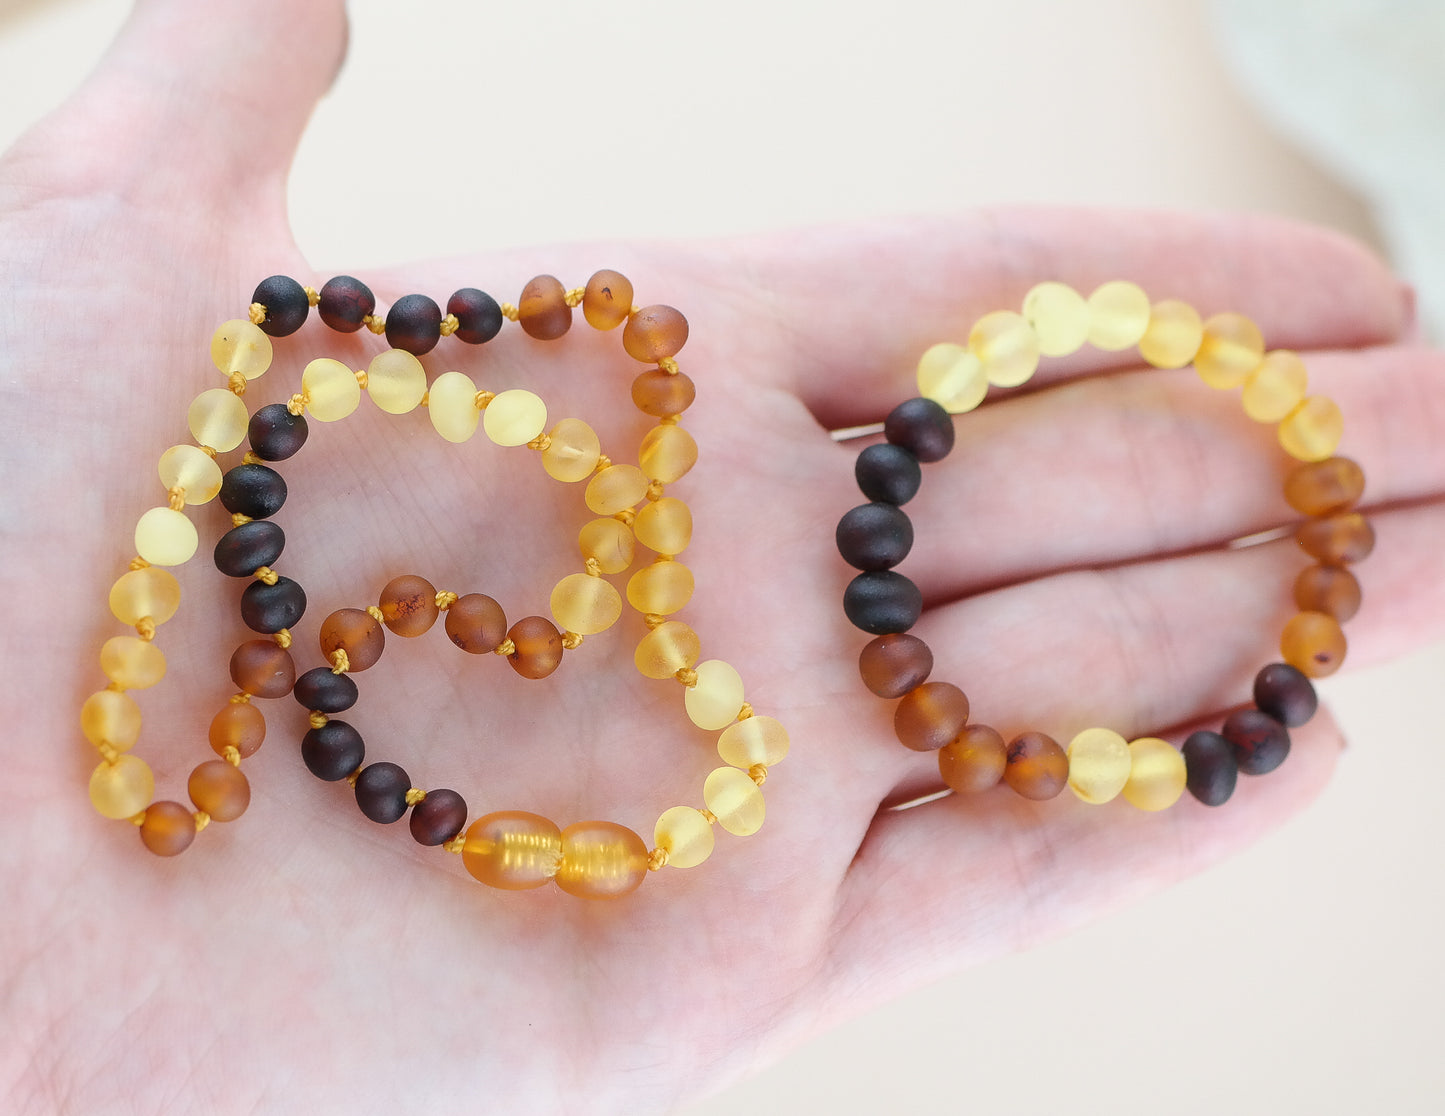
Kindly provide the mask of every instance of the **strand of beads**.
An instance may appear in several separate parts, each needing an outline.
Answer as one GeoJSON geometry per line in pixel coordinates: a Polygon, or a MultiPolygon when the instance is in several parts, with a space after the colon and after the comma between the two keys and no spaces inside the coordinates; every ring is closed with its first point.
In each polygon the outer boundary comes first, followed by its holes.
{"type": "Polygon", "coordinates": [[[1026,798],[1043,800],[1069,786],[1085,803],[1104,803],[1120,795],[1145,811],[1167,808],[1187,789],[1207,805],[1220,805],[1232,795],[1239,774],[1260,775],[1276,769],[1289,754],[1289,729],[1306,724],[1318,705],[1311,679],[1334,673],[1347,650],[1341,626],[1359,607],[1360,587],[1349,567],[1372,551],[1375,534],[1364,516],[1353,509],[1363,494],[1364,474],[1352,459],[1335,456],[1344,429],[1338,406],[1328,397],[1307,394],[1307,373],[1298,355],[1286,350],[1266,351],[1259,327],[1241,315],[1226,312],[1204,320],[1191,306],[1173,299],[1154,303],[1133,283],[1118,281],[1099,286],[1087,299],[1063,283],[1043,282],[1027,293],[1020,310],[986,313],[970,330],[966,344],[939,343],[922,354],[917,375],[921,395],[897,406],[885,421],[884,440],[861,451],[854,476],[869,502],[844,514],[835,533],[840,555],[860,572],[844,591],[844,610],[851,622],[875,637],[859,655],[864,686],[879,697],[898,700],[894,721],[899,742],[915,750],[937,750],[942,780],[957,793],[979,792],[1003,782],[1026,798]],[[922,612],[922,594],[895,568],[911,550],[914,528],[902,508],[921,486],[921,464],[943,459],[953,447],[952,415],[977,408],[991,386],[1016,387],[1031,378],[1042,356],[1067,356],[1087,344],[1111,352],[1136,347],[1147,364],[1167,370],[1192,366],[1213,389],[1239,389],[1247,416],[1275,427],[1280,446],[1298,463],[1283,484],[1287,503],[1307,518],[1295,534],[1299,545],[1318,563],[1302,571],[1293,589],[1298,611],[1285,625],[1280,642],[1282,662],[1267,664],[1255,677],[1252,705],[1228,715],[1218,732],[1195,732],[1178,749],[1160,738],[1129,739],[1107,728],[1086,727],[1065,748],[1044,733],[1026,732],[1007,743],[991,726],[970,723],[968,697],[953,683],[930,680],[934,656],[924,641],[908,633],[922,612]]]}

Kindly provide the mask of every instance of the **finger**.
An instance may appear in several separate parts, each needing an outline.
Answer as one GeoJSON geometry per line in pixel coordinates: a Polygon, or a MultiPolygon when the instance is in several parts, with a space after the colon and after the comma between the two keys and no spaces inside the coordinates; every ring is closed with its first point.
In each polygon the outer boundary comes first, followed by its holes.
{"type": "MultiPolygon", "coordinates": [[[[758,328],[748,340],[753,365],[784,368],[790,386],[829,429],[877,422],[899,401],[917,393],[915,372],[920,352],[940,340],[964,341],[973,321],[987,311],[1018,308],[1025,293],[1040,280],[1059,279],[1086,294],[1103,281],[1125,278],[1137,283],[1154,299],[1183,298],[1205,315],[1227,310],[1245,313],[1260,325],[1270,347],[1318,349],[1379,344],[1397,338],[1407,324],[1413,300],[1377,258],[1353,240],[1319,229],[1267,218],[1094,211],[1010,209],[983,212],[966,218],[882,224],[841,236],[837,230],[814,230],[744,248],[758,328]]],[[[1044,371],[1042,383],[1064,372],[1128,365],[1127,355],[1087,352],[1044,371]]]]}

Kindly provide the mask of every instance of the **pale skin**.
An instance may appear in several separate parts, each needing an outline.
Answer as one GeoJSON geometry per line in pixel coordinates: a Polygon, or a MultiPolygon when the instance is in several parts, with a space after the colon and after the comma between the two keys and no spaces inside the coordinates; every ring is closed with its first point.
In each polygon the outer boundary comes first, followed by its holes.
{"type": "MultiPolygon", "coordinates": [[[[1250,312],[1271,344],[1305,353],[1314,385],[1345,410],[1347,451],[1365,465],[1379,546],[1360,573],[1368,603],[1349,629],[1351,662],[1378,661],[1433,637],[1444,621],[1445,360],[1413,344],[1409,295],[1366,250],[1330,234],[1263,220],[1013,211],[709,244],[593,245],[399,267],[362,275],[383,300],[476,284],[510,300],[538,272],[577,286],[601,266],[630,275],[640,301],[677,305],[693,328],[679,362],[699,386],[686,419],[703,457],[674,491],[693,507],[697,595],[684,614],[710,656],[736,664],[757,710],[784,721],[794,749],[767,781],[768,824],[689,871],[663,870],[616,904],[482,888],[452,856],[361,818],[346,790],[308,776],[295,753],[305,714],[289,699],[264,704],[270,735],[251,760],[252,807],[169,862],[144,852],[131,825],[97,818],[84,791],[95,757],[77,731],[78,705],[104,682],[94,655],[119,628],[104,605],[140,512],[164,499],[153,468],[198,391],[222,384],[205,352],[214,325],[244,312],[254,282],[276,271],[323,283],[290,239],[282,186],[297,136],[345,49],[341,5],[153,3],[141,9],[88,86],[0,161],[2,387],[11,431],[0,446],[7,495],[0,555],[11,579],[6,838],[0,845],[9,914],[0,924],[0,1083],[7,1112],[417,1110],[442,1101],[503,1111],[657,1111],[703,1096],[769,1062],[801,1038],[908,987],[1057,933],[1234,853],[1308,803],[1329,777],[1342,741],[1326,712],[1296,734],[1289,762],[1215,811],[1187,799],[1164,815],[991,793],[894,812],[885,807],[939,786],[934,760],[898,747],[888,704],[863,691],[854,664],[864,638],[838,607],[849,573],[831,544],[837,516],[858,502],[852,458],[827,431],[877,421],[909,392],[918,352],[1049,277],[1086,289],[1121,276],[1203,309],[1250,312]]],[[[1301,556],[1290,540],[1224,552],[1224,542],[1288,521],[1277,487],[1287,465],[1271,434],[1187,374],[1136,371],[1137,357],[1095,353],[1047,366],[1030,390],[958,421],[959,445],[910,506],[919,539],[906,566],[929,604],[918,630],[983,720],[1009,736],[1031,727],[1063,738],[1091,723],[1178,740],[1245,701],[1254,671],[1272,658],[1301,556]]],[[[499,659],[464,657],[439,632],[390,644],[353,717],[375,758],[402,763],[419,786],[457,788],[473,808],[621,821],[648,839],[663,808],[700,803],[712,738],[687,725],[678,684],[638,678],[628,658],[642,625],[633,616],[580,646],[547,681],[520,680],[499,659]]],[[[544,612],[552,583],[574,569],[581,492],[546,479],[530,451],[442,444],[421,412],[394,420],[364,401],[357,416],[323,427],[291,463],[282,571],[306,586],[311,608],[295,634],[299,667],[318,665],[315,628],[332,608],[370,604],[388,577],[418,572],[442,588],[490,593],[515,617],[544,612]]],[[[238,588],[208,567],[224,512],[198,509],[203,551],[183,572],[183,610],[157,634],[171,674],[141,700],[147,723],[136,751],[155,768],[158,797],[184,800],[187,771],[209,758],[204,727],[228,696],[238,588]]],[[[458,367],[491,390],[524,385],[599,428],[608,454],[628,461],[645,427],[626,390],[639,365],[583,324],[545,345],[509,330],[482,352],[445,340],[426,362],[433,373],[458,367]]],[[[329,354],[362,368],[382,341],[331,334],[313,318],[246,396],[251,406],[289,396],[307,358],[329,354]]]]}

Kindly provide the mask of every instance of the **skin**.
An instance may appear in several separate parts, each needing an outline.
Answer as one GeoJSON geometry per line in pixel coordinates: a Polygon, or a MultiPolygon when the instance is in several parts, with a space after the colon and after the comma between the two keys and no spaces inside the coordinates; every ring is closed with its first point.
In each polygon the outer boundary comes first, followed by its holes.
{"type": "MultiPolygon", "coordinates": [[[[1347,416],[1346,450],[1366,465],[1379,549],[1361,571],[1368,604],[1349,628],[1352,662],[1377,661],[1439,634],[1443,618],[1445,360],[1412,344],[1410,296],[1370,253],[1329,233],[1253,218],[1028,211],[811,231],[746,242],[568,247],[410,265],[361,275],[383,300],[477,284],[511,300],[540,271],[577,286],[599,266],[631,276],[640,301],[678,305],[693,331],[679,359],[700,389],[686,420],[702,462],[674,491],[693,507],[697,598],[684,612],[710,656],[738,665],[755,708],[785,722],[795,750],[767,781],[768,825],[746,841],[724,835],[705,866],[659,873],[619,904],[483,889],[449,856],[361,818],[344,787],[312,780],[295,760],[305,715],[292,701],[263,702],[271,735],[245,767],[254,795],[244,818],[209,829],[177,860],[150,857],[126,824],[97,818],[83,792],[96,757],[76,731],[78,705],[104,682],[93,656],[118,626],[104,606],[140,512],[162,500],[153,462],[183,435],[188,400],[220,382],[205,354],[215,324],[244,312],[254,282],[277,271],[320,285],[286,226],[283,181],[301,127],[345,50],[341,5],[150,0],[84,89],[0,160],[0,381],[9,427],[0,456],[7,487],[0,555],[12,581],[8,729],[0,742],[10,795],[0,852],[9,916],[0,923],[0,1087],[12,1112],[374,1110],[484,1104],[493,1111],[660,1111],[720,1089],[827,1025],[922,982],[1061,932],[1243,848],[1315,797],[1343,744],[1326,712],[1296,734],[1289,763],[1214,811],[1187,799],[1161,816],[1061,799],[1031,804],[1002,789],[896,813],[886,807],[939,786],[933,759],[898,747],[885,704],[859,686],[853,660],[865,641],[837,607],[849,575],[829,539],[838,515],[860,501],[836,428],[878,421],[909,393],[918,353],[1051,276],[1085,289],[1120,276],[1204,310],[1247,310],[1273,345],[1305,353],[1314,389],[1336,397],[1347,416]]],[[[1090,724],[1178,740],[1245,701],[1254,671],[1271,658],[1301,557],[1290,540],[1224,551],[1223,542],[1288,521],[1277,485],[1288,465],[1269,434],[1187,373],[1139,372],[1130,356],[1089,351],[959,421],[959,445],[909,507],[919,539],[904,569],[922,587],[937,678],[957,681],[1005,738],[1031,727],[1064,738],[1090,724]]],[[[638,678],[624,658],[642,627],[630,615],[618,630],[589,638],[548,681],[524,681],[495,659],[467,660],[437,631],[389,652],[367,675],[354,717],[376,759],[399,761],[423,787],[455,786],[473,807],[622,821],[648,838],[663,808],[700,802],[712,742],[684,720],[677,685],[638,678]]],[[[298,667],[318,665],[315,628],[334,607],[367,605],[400,572],[498,598],[512,617],[544,612],[552,583],[578,568],[572,538],[585,517],[578,490],[549,482],[527,451],[441,444],[422,412],[394,420],[365,402],[282,467],[291,489],[281,570],[307,588],[311,608],[296,633],[298,667]]],[[[245,630],[206,552],[227,521],[216,504],[194,510],[204,550],[183,572],[183,611],[157,635],[171,672],[140,699],[147,721],[137,752],[156,770],[158,797],[182,800],[210,718],[232,691],[224,664],[245,630]]],[[[636,364],[581,322],[560,342],[532,342],[511,326],[481,353],[444,339],[428,369],[460,368],[490,390],[524,385],[599,428],[606,453],[627,461],[646,426],[627,399],[636,364]]],[[[324,353],[363,368],[381,341],[329,333],[313,318],[245,397],[251,406],[289,396],[307,359],[324,353]]]]}

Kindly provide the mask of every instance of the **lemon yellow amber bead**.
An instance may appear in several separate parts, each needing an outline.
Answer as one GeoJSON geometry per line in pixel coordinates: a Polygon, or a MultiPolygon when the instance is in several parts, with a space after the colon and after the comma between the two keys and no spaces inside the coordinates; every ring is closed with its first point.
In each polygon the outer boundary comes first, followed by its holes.
{"type": "Polygon", "coordinates": [[[189,429],[198,444],[211,447],[219,452],[227,452],[239,446],[246,436],[250,413],[242,400],[227,388],[213,388],[201,393],[191,402],[187,416],[189,429]]]}
{"type": "Polygon", "coordinates": [[[138,520],[134,534],[135,548],[140,557],[156,566],[179,566],[190,560],[198,547],[199,539],[195,526],[184,514],[169,507],[157,507],[146,511],[138,520]]]}
{"type": "Polygon", "coordinates": [[[521,389],[511,389],[497,394],[488,405],[482,417],[484,432],[493,443],[506,447],[523,445],[538,437],[546,428],[547,411],[544,401],[533,392],[521,389]]]}
{"type": "Polygon", "coordinates": [[[715,768],[704,781],[703,796],[706,806],[717,818],[719,825],[736,836],[748,836],[758,831],[764,822],[765,806],[761,790],[746,773],[733,766],[715,768]]]}
{"type": "Polygon", "coordinates": [[[488,886],[509,890],[521,890],[543,886],[556,875],[561,859],[561,832],[555,824],[541,816],[519,811],[507,811],[490,814],[478,819],[466,830],[462,854],[464,866],[472,876],[488,886]]]}
{"type": "Polygon", "coordinates": [[[154,643],[131,636],[115,636],[103,643],[100,654],[101,669],[110,681],[126,689],[146,689],[163,679],[166,669],[165,655],[154,643]]]}
{"type": "Polygon", "coordinates": [[[723,728],[734,721],[744,701],[744,686],[742,678],[736,669],[722,660],[707,660],[696,666],[696,683],[685,690],[685,711],[694,724],[705,730],[715,730],[723,728]]]}
{"type": "Polygon", "coordinates": [[[1130,773],[1121,793],[1130,804],[1144,811],[1157,811],[1167,808],[1177,802],[1186,787],[1187,775],[1186,765],[1182,752],[1167,741],[1157,738],[1145,738],[1129,741],[1130,773]]]}
{"type": "Polygon", "coordinates": [[[112,584],[108,602],[113,615],[124,624],[134,625],[145,618],[159,625],[170,619],[179,607],[181,596],[179,583],[169,571],[155,566],[126,572],[112,584]]]}
{"type": "Polygon", "coordinates": [[[668,615],[685,607],[693,594],[695,582],[692,572],[687,566],[664,557],[636,572],[629,580],[627,586],[627,598],[632,607],[642,614],[668,615]]]}
{"type": "Polygon", "coordinates": [[[1087,301],[1089,315],[1088,340],[1094,347],[1107,351],[1119,351],[1137,345],[1147,329],[1151,314],[1151,306],[1147,295],[1135,284],[1120,280],[1105,283],[1092,292],[1087,301]]]}
{"type": "Polygon", "coordinates": [[[82,705],[80,720],[81,729],[87,740],[97,746],[106,745],[123,752],[133,747],[139,737],[142,721],[140,708],[134,700],[124,693],[111,690],[102,690],[90,695],[82,705]]]}
{"type": "Polygon", "coordinates": [[[977,407],[985,397],[990,383],[980,358],[964,346],[948,342],[934,345],[924,352],[917,367],[917,382],[920,395],[937,403],[951,414],[965,413],[977,407]]]}
{"type": "Polygon", "coordinates": [[[633,562],[635,550],[635,541],[631,528],[617,519],[608,517],[591,520],[580,529],[578,543],[582,558],[596,560],[602,573],[619,573],[629,568],[633,562]]]}
{"type": "Polygon", "coordinates": [[[200,505],[208,502],[219,493],[222,482],[222,473],[215,460],[196,446],[181,444],[171,447],[163,453],[158,463],[158,474],[164,487],[168,490],[179,487],[184,490],[186,504],[200,505]]]}
{"type": "Polygon", "coordinates": [[[633,524],[633,531],[638,542],[661,555],[675,555],[685,550],[690,542],[693,524],[690,510],[685,502],[675,497],[663,497],[648,504],[638,511],[633,524]]]}
{"type": "Polygon", "coordinates": [[[1264,341],[1258,326],[1249,319],[1237,313],[1216,314],[1205,321],[1203,335],[1195,363],[1196,372],[1207,385],[1219,389],[1238,388],[1259,365],[1264,356],[1264,341]]]}
{"type": "Polygon", "coordinates": [[[638,834],[619,824],[602,821],[584,821],[569,826],[561,832],[560,861],[554,880],[562,890],[579,898],[598,899],[620,898],[636,890],[648,873],[648,849],[638,834]]]}
{"type": "Polygon", "coordinates": [[[1333,455],[1343,435],[1343,417],[1338,406],[1332,399],[1322,396],[1304,398],[1280,423],[1277,431],[1280,444],[1292,457],[1305,462],[1321,461],[1333,455]]]}
{"type": "Polygon", "coordinates": [[[1308,380],[1307,372],[1303,361],[1293,352],[1286,350],[1276,350],[1265,354],[1260,364],[1246,379],[1242,387],[1241,403],[1247,416],[1258,422],[1279,422],[1288,416],[1304,399],[1308,380]]]}
{"type": "Polygon", "coordinates": [[[675,806],[663,812],[654,827],[654,844],[668,854],[667,864],[671,867],[682,868],[695,867],[709,858],[715,846],[715,835],[711,825],[701,811],[688,806],[675,806]]]}
{"type": "Polygon", "coordinates": [[[606,580],[583,573],[575,573],[560,580],[551,592],[550,605],[553,616],[562,628],[583,635],[597,634],[612,626],[621,615],[622,601],[618,590],[606,580]]]}
{"type": "Polygon", "coordinates": [[[477,389],[473,381],[463,373],[456,371],[441,373],[432,383],[428,398],[428,410],[433,426],[444,439],[459,444],[468,441],[476,432],[480,419],[480,413],[476,406],[477,389]]]}
{"type": "Polygon", "coordinates": [[[584,500],[588,508],[596,514],[605,516],[614,514],[633,507],[645,497],[649,482],[642,470],[636,466],[624,464],[610,466],[595,474],[589,482],[584,493],[584,500]]]}
{"type": "Polygon", "coordinates": [[[1193,362],[1199,350],[1203,334],[1203,324],[1198,313],[1192,306],[1177,300],[1164,300],[1152,306],[1149,323],[1138,343],[1139,352],[1147,362],[1158,368],[1171,369],[1182,368],[1193,362]]]}
{"type": "Polygon", "coordinates": [[[600,457],[600,442],[596,433],[586,422],[573,418],[563,418],[549,431],[549,443],[541,453],[544,470],[554,479],[570,483],[585,479],[592,474],[600,457]]]}
{"type": "Polygon", "coordinates": [[[258,326],[246,319],[235,319],[223,323],[214,331],[210,345],[210,355],[216,368],[227,377],[239,373],[248,381],[258,378],[268,369],[272,359],[272,347],[270,339],[258,326]]]}
{"type": "Polygon", "coordinates": [[[1017,386],[1027,381],[1037,369],[1040,355],[1038,340],[1031,327],[1022,315],[1009,311],[995,311],[985,315],[975,323],[968,337],[968,348],[981,361],[988,383],[1003,387],[1017,386]]]}
{"type": "Polygon", "coordinates": [[[634,656],[635,664],[644,677],[658,679],[670,678],[679,670],[694,666],[700,653],[700,640],[696,633],[685,623],[678,621],[667,621],[649,632],[640,640],[634,656]]]}
{"type": "Polygon", "coordinates": [[[301,376],[302,392],[306,399],[306,409],[311,416],[322,422],[338,421],[352,414],[360,403],[361,388],[355,373],[343,362],[329,358],[320,358],[307,363],[301,376]]]}
{"type": "Polygon", "coordinates": [[[404,414],[416,409],[427,391],[426,372],[419,360],[408,350],[392,348],[377,354],[369,364],[367,374],[367,391],[374,403],[383,411],[390,414],[404,414]]]}
{"type": "Polygon", "coordinates": [[[786,758],[790,745],[788,734],[782,724],[771,716],[755,715],[728,726],[722,733],[718,742],[718,752],[722,759],[731,766],[745,770],[755,765],[773,766],[786,758]]]}
{"type": "Polygon", "coordinates": [[[690,471],[698,459],[698,447],[689,432],[679,426],[670,423],[656,426],[644,436],[638,451],[639,465],[645,476],[652,480],[670,484],[680,479],[690,471]]]}
{"type": "Polygon", "coordinates": [[[94,769],[89,782],[89,794],[93,807],[104,817],[114,819],[132,818],[146,808],[154,796],[154,776],[148,765],[136,756],[126,754],[118,757],[114,763],[103,761],[94,769]]]}
{"type": "Polygon", "coordinates": [[[1090,728],[1074,737],[1066,750],[1069,766],[1068,785],[1082,801],[1092,804],[1100,804],[1110,801],[1120,793],[1129,778],[1130,768],[1130,756],[1127,741],[1118,733],[1102,728],[1090,728]]]}
{"type": "Polygon", "coordinates": [[[1082,347],[1088,339],[1090,319],[1089,305],[1079,293],[1064,283],[1048,281],[1037,285],[1026,294],[1022,304],[1022,315],[1036,333],[1041,355],[1054,357],[1072,354],[1082,347]]]}

